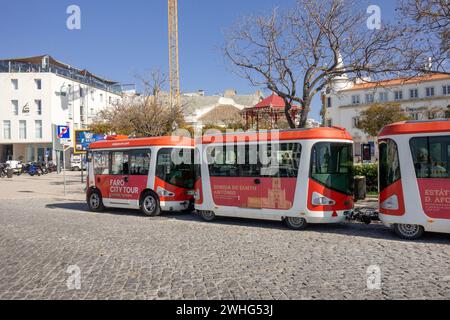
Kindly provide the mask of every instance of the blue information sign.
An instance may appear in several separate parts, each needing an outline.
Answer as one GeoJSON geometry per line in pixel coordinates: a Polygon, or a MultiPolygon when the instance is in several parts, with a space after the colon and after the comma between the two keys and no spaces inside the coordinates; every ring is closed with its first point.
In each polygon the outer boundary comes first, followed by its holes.
{"type": "Polygon", "coordinates": [[[89,131],[85,130],[76,130],[75,133],[75,140],[74,153],[77,154],[85,154],[88,148],[91,143],[99,141],[106,140],[106,135],[102,134],[95,134],[89,131]]]}

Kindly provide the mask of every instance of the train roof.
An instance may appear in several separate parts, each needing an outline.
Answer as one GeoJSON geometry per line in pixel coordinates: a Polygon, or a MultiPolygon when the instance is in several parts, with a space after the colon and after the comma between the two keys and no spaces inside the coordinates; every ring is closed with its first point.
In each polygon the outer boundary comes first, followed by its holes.
{"type": "Polygon", "coordinates": [[[279,131],[275,130],[269,131],[259,131],[234,133],[218,135],[206,135],[201,138],[201,143],[205,144],[231,142],[242,142],[265,141],[277,141],[300,140],[323,139],[332,139],[353,141],[351,136],[344,128],[336,127],[320,127],[322,128],[300,129],[283,130],[279,131]]]}
{"type": "Polygon", "coordinates": [[[161,146],[173,146],[194,147],[194,140],[190,138],[185,137],[173,136],[164,136],[162,137],[154,137],[131,139],[116,139],[100,141],[90,144],[89,149],[113,149],[142,147],[161,146]]]}
{"type": "Polygon", "coordinates": [[[394,135],[417,134],[425,133],[429,133],[450,132],[450,120],[446,119],[437,119],[439,120],[415,121],[406,121],[392,124],[384,127],[381,131],[379,135],[380,137],[394,135]]]}

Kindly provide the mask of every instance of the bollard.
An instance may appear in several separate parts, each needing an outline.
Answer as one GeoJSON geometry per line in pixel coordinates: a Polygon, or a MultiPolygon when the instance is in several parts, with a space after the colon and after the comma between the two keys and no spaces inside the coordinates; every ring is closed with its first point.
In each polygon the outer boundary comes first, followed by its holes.
{"type": "Polygon", "coordinates": [[[354,179],[355,199],[358,200],[365,200],[367,195],[366,177],[364,176],[356,176],[354,179]]]}

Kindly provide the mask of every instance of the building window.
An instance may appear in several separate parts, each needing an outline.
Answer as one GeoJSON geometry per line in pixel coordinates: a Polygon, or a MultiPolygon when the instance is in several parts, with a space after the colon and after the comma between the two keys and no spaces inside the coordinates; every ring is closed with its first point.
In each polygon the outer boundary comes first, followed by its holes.
{"type": "Polygon", "coordinates": [[[359,117],[353,117],[352,120],[352,128],[358,128],[359,122],[359,117]]]}
{"type": "Polygon", "coordinates": [[[388,100],[388,93],[386,92],[380,92],[379,95],[379,101],[382,102],[387,102],[388,100]]]}
{"type": "Polygon", "coordinates": [[[352,104],[357,105],[355,104],[360,104],[360,95],[352,95],[352,104]]]}
{"type": "Polygon", "coordinates": [[[365,96],[366,104],[370,104],[374,102],[374,94],[366,94],[365,96]]]}
{"type": "Polygon", "coordinates": [[[99,98],[100,96],[100,102],[103,102],[103,94],[100,94],[99,98]]]}
{"type": "Polygon", "coordinates": [[[19,113],[19,104],[18,100],[12,100],[11,102],[13,115],[16,115],[16,117],[19,113]]]}
{"type": "Polygon", "coordinates": [[[35,138],[38,139],[42,139],[43,135],[42,126],[42,120],[36,120],[35,123],[35,138]]]}
{"type": "Polygon", "coordinates": [[[327,99],[327,107],[330,108],[332,107],[332,99],[333,98],[329,97],[327,99]]]}
{"type": "Polygon", "coordinates": [[[432,97],[436,94],[435,93],[434,87],[427,87],[426,90],[426,97],[432,97]]]}
{"type": "Polygon", "coordinates": [[[112,97],[109,97],[109,104],[112,104],[112,97]]]}
{"type": "Polygon", "coordinates": [[[450,85],[446,85],[444,86],[443,87],[443,95],[450,95],[450,85]]]}
{"type": "Polygon", "coordinates": [[[42,80],[40,79],[35,79],[34,82],[35,80],[35,85],[37,90],[41,90],[42,88],[42,80]]]}
{"type": "Polygon", "coordinates": [[[85,116],[84,112],[85,112],[84,106],[80,106],[80,118],[81,122],[84,122],[85,120],[85,116]]]}
{"type": "Polygon", "coordinates": [[[394,95],[396,101],[403,100],[403,91],[396,91],[395,90],[394,95]]]}
{"type": "Polygon", "coordinates": [[[80,90],[79,88],[80,92],[80,96],[81,98],[84,97],[84,90],[80,85],[80,90]]]}
{"type": "Polygon", "coordinates": [[[412,99],[416,99],[420,96],[418,94],[418,89],[410,89],[410,98],[412,99]]]}
{"type": "Polygon", "coordinates": [[[5,140],[7,140],[11,139],[11,121],[9,120],[4,120],[3,123],[3,135],[5,140]]]}
{"type": "Polygon", "coordinates": [[[42,115],[42,101],[40,100],[35,100],[36,111],[37,115],[42,115]]]}
{"type": "Polygon", "coordinates": [[[27,139],[27,134],[26,121],[24,120],[20,120],[19,123],[19,139],[23,140],[26,139],[27,139]]]}
{"type": "Polygon", "coordinates": [[[11,85],[13,90],[18,90],[18,79],[11,79],[11,85]]]}

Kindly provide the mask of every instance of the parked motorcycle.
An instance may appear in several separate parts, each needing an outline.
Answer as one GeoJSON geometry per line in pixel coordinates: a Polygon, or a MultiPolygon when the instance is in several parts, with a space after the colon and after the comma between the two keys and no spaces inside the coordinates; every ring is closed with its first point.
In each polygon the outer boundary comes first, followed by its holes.
{"type": "Polygon", "coordinates": [[[33,162],[33,163],[30,164],[28,168],[28,174],[31,176],[36,176],[34,175],[41,176],[42,174],[42,172],[38,164],[33,162]]]}
{"type": "Polygon", "coordinates": [[[6,164],[2,163],[0,165],[0,178],[4,178],[7,177],[7,172],[8,166],[6,164]]]}

